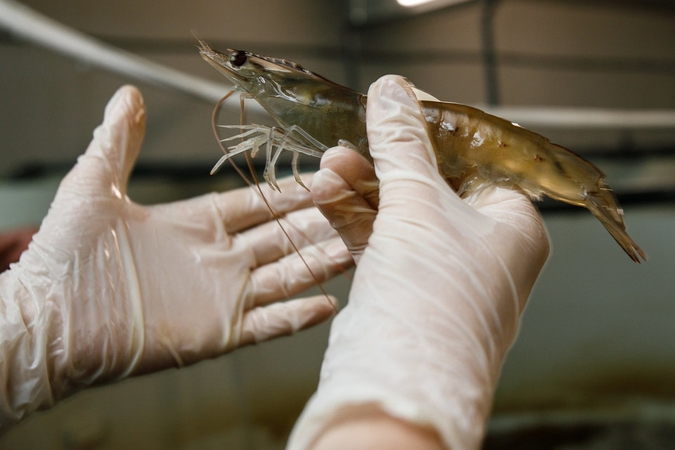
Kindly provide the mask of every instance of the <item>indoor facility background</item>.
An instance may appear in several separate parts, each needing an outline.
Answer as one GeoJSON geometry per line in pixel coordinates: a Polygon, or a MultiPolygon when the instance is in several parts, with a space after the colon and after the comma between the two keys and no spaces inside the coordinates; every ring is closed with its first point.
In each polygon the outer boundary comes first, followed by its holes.
{"type": "MultiPolygon", "coordinates": [[[[607,448],[672,448],[675,432],[675,2],[663,0],[578,1],[496,0],[471,1],[414,15],[375,14],[385,1],[348,0],[202,0],[193,2],[140,0],[23,0],[25,6],[104,43],[180,71],[224,85],[224,80],[197,53],[195,34],[217,49],[234,48],[289,59],[334,81],[363,92],[382,74],[399,73],[439,99],[490,108],[519,123],[586,157],[601,168],[623,204],[629,232],[650,256],[641,266],[632,262],[588,211],[547,201],[539,204],[552,241],[552,254],[530,299],[519,336],[502,373],[486,448],[594,449],[607,448]],[[565,123],[570,114],[578,120],[565,123]]],[[[41,222],[62,177],[84,151],[111,95],[124,83],[140,87],[148,108],[147,136],[128,192],[132,200],[147,204],[174,200],[243,184],[231,170],[208,175],[221,154],[211,130],[212,101],[115,72],[46,48],[5,27],[0,33],[0,231],[41,222]]],[[[244,349],[197,365],[90,390],[32,417],[0,438],[2,449],[282,449],[292,424],[316,386],[329,326],[325,324],[305,333],[244,349]]],[[[342,276],[325,287],[346,303],[350,281],[342,276]]],[[[219,117],[222,123],[239,123],[238,100],[231,99],[219,117]]],[[[301,158],[302,169],[315,170],[318,161],[301,158]]]]}

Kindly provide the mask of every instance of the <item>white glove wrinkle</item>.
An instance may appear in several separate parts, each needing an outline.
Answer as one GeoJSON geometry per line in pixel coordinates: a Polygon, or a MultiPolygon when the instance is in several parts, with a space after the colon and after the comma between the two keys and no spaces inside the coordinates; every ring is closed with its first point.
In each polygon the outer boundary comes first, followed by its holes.
{"type": "MultiPolygon", "coordinates": [[[[427,267],[427,272],[422,276],[429,281],[420,284],[418,279],[409,281],[403,290],[412,289],[423,289],[421,286],[437,282],[448,276],[442,265],[428,265],[424,255],[433,254],[434,251],[438,251],[438,246],[448,245],[443,252],[447,259],[447,265],[463,272],[465,277],[471,281],[472,290],[468,291],[463,285],[458,286],[457,300],[462,299],[464,304],[474,313],[470,314],[481,324],[483,329],[491,329],[487,322],[487,316],[476,305],[475,299],[478,295],[482,298],[490,298],[490,294],[486,290],[485,286],[481,282],[474,274],[477,270],[480,274],[482,268],[466,267],[467,261],[471,261],[463,251],[453,241],[443,242],[439,240],[433,244],[436,248],[423,246],[403,255],[411,260],[411,266],[427,267]]],[[[430,236],[441,236],[448,231],[435,228],[429,221],[421,224],[413,216],[399,219],[400,226],[396,229],[396,233],[404,235],[414,235],[419,234],[413,229],[407,233],[403,231],[402,225],[406,224],[418,228],[422,226],[430,236]]],[[[379,248],[385,248],[392,245],[401,245],[385,241],[381,243],[377,237],[373,237],[370,242],[376,254],[379,248]]],[[[433,304],[437,305],[437,310],[442,310],[442,296],[435,297],[426,295],[429,306],[433,304]]],[[[388,270],[388,261],[382,260],[382,273],[390,272],[397,273],[396,269],[388,270]]],[[[396,235],[389,235],[382,233],[377,236],[388,237],[396,242],[396,235]]],[[[406,282],[406,278],[391,280],[392,283],[406,282]]],[[[435,317],[435,313],[430,315],[435,317]]]]}
{"type": "MultiPolygon", "coordinates": [[[[430,267],[437,272],[429,278],[427,274],[422,275],[430,281],[410,280],[399,277],[387,277],[387,273],[396,273],[395,270],[387,267],[387,261],[382,260],[383,269],[381,277],[392,288],[392,292],[404,292],[409,293],[410,299],[398,298],[395,304],[379,303],[379,311],[373,311],[373,315],[390,317],[391,322],[412,329],[400,334],[407,336],[423,336],[428,340],[445,340],[445,336],[453,335],[457,337],[456,341],[469,343],[476,348],[480,348],[483,343],[478,340],[470,325],[474,321],[481,323],[484,328],[489,328],[480,311],[475,305],[475,296],[464,291],[454,301],[464,303],[464,309],[471,312],[472,320],[461,321],[456,317],[447,313],[447,307],[440,296],[430,296],[424,287],[434,282],[434,278],[441,280],[448,276],[437,267],[430,267]],[[417,299],[423,299],[425,303],[424,309],[417,308],[417,299]],[[443,333],[436,333],[440,328],[433,327],[434,323],[438,323],[438,327],[448,329],[443,333]],[[428,326],[420,326],[415,324],[425,324],[428,326]]],[[[411,257],[411,267],[425,265],[424,252],[405,255],[411,257]]],[[[456,259],[457,263],[461,263],[461,259],[456,259]]],[[[467,318],[465,313],[461,316],[467,318]]]]}
{"type": "Polygon", "coordinates": [[[145,345],[144,318],[143,305],[144,301],[138,277],[139,269],[136,264],[134,248],[129,239],[127,227],[124,223],[118,233],[113,230],[111,234],[115,243],[115,255],[117,259],[117,265],[122,271],[122,286],[112,286],[113,293],[117,288],[121,292],[114,297],[120,298],[127,305],[120,305],[122,309],[116,310],[126,310],[128,315],[125,323],[128,328],[128,342],[122,352],[128,357],[126,369],[120,373],[118,379],[126,378],[134,371],[142,358],[145,345]],[[121,294],[121,298],[117,296],[121,294]]]}
{"type": "MultiPolygon", "coordinates": [[[[213,235],[213,240],[216,242],[224,242],[231,243],[231,237],[227,230],[234,225],[228,223],[229,218],[224,214],[226,214],[221,208],[218,199],[218,194],[212,193],[206,196],[212,216],[215,233],[213,235]]],[[[255,261],[255,257],[251,257],[250,260],[255,261]]],[[[251,256],[254,256],[252,250],[251,251],[251,256]]]]}
{"type": "Polygon", "coordinates": [[[45,311],[40,303],[36,304],[30,295],[30,291],[22,282],[20,277],[10,277],[6,271],[0,277],[0,302],[2,315],[0,317],[0,353],[4,362],[2,366],[0,409],[2,413],[0,420],[0,430],[4,430],[14,422],[19,420],[34,410],[33,403],[37,398],[43,405],[52,405],[54,400],[50,387],[50,377],[47,368],[45,351],[48,341],[49,327],[42,328],[45,311]],[[16,384],[19,379],[21,388],[16,384]]]}

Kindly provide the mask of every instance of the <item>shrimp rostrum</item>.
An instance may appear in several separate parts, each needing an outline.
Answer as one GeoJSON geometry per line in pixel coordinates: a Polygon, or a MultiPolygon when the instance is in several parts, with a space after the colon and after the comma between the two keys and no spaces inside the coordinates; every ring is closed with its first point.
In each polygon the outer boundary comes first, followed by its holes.
{"type": "MultiPolygon", "coordinates": [[[[420,104],[437,158],[439,172],[450,183],[462,194],[489,183],[500,186],[518,187],[532,197],[544,195],[569,204],[585,207],[599,220],[628,255],[636,262],[646,259],[646,254],[627,234],[622,211],[615,197],[605,182],[603,173],[588,161],[538,134],[472,107],[455,103],[422,99],[420,104]]],[[[264,177],[271,186],[275,187],[275,165],[281,151],[293,152],[292,169],[298,180],[297,155],[302,154],[318,157],[328,148],[339,144],[354,149],[370,160],[366,130],[366,96],[324,78],[290,61],[257,55],[249,52],[229,49],[225,54],[212,49],[201,40],[200,55],[246,95],[256,100],[274,119],[278,127],[255,125],[230,126],[243,129],[235,138],[241,138],[243,142],[231,147],[219,163],[236,154],[266,146],[267,160],[264,177]]]]}

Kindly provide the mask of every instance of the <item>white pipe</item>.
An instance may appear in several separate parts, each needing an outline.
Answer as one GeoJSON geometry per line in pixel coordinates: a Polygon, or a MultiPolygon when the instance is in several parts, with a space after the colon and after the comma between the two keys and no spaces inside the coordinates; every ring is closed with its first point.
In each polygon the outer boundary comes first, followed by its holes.
{"type": "MultiPolygon", "coordinates": [[[[189,75],[103,43],[40,14],[13,0],[0,0],[0,26],[16,36],[74,58],[129,77],[180,91],[213,104],[219,100],[231,87],[202,78],[189,75]]],[[[545,127],[559,129],[573,128],[622,129],[675,129],[675,110],[626,110],[579,108],[523,107],[482,107],[488,112],[524,126],[533,127],[545,127]]],[[[261,111],[260,106],[251,101],[250,107],[251,111],[261,111]]],[[[225,106],[238,109],[238,105],[225,106]]]]}
{"type": "Polygon", "coordinates": [[[71,57],[116,73],[153,84],[171,88],[214,104],[232,87],[214,82],[175,70],[128,52],[113,47],[55,21],[13,0],[0,0],[0,28],[5,28],[13,35],[71,57]]]}
{"type": "Polygon", "coordinates": [[[611,109],[548,107],[486,107],[480,108],[491,114],[507,119],[512,122],[531,127],[548,127],[558,129],[647,129],[675,129],[675,110],[625,110],[611,109]]]}

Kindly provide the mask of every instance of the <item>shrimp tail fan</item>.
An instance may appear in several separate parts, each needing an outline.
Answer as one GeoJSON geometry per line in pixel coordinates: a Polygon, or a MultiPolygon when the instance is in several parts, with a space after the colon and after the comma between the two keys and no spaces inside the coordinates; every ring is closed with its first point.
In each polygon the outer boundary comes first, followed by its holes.
{"type": "Polygon", "coordinates": [[[623,213],[614,196],[608,188],[603,187],[598,191],[593,193],[589,193],[586,199],[586,206],[592,213],[603,225],[611,235],[633,261],[639,263],[647,259],[647,255],[632,239],[626,232],[626,227],[623,221],[623,213]]]}

